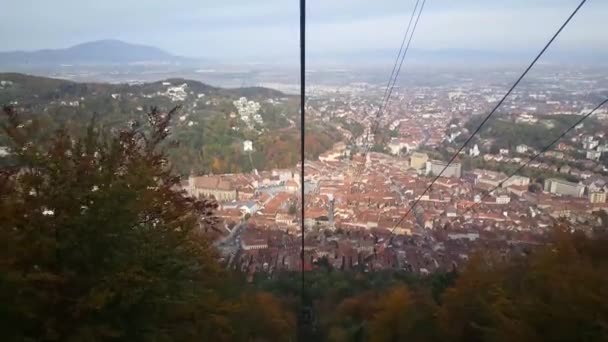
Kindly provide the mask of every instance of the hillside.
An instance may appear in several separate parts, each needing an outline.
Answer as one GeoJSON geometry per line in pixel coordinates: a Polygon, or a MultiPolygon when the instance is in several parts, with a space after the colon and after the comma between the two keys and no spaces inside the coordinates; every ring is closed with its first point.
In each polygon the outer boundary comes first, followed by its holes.
{"type": "MultiPolygon", "coordinates": [[[[117,84],[83,83],[11,73],[0,73],[0,104],[12,104],[24,117],[37,120],[50,128],[45,131],[50,132],[60,127],[66,127],[72,131],[81,131],[97,112],[96,119],[110,129],[118,129],[134,122],[146,122],[146,110],[153,106],[165,111],[178,105],[182,107],[172,129],[172,136],[180,145],[171,154],[173,164],[182,175],[190,172],[203,173],[249,172],[254,168],[259,170],[294,166],[299,157],[299,131],[295,124],[298,113],[298,98],[271,89],[255,88],[221,89],[200,82],[182,79],[174,79],[142,84],[117,84]],[[243,144],[247,139],[253,142],[253,150],[250,155],[243,151],[243,144]]],[[[316,157],[343,137],[335,128],[312,124],[307,127],[309,138],[316,143],[309,151],[311,157],[316,157]]],[[[5,143],[0,135],[0,146],[5,143]]]]}
{"type": "MultiPolygon", "coordinates": [[[[495,149],[504,148],[513,150],[518,145],[523,144],[538,150],[549,144],[552,140],[581,118],[575,115],[537,115],[535,123],[517,122],[516,118],[501,118],[489,121],[480,133],[480,138],[476,141],[485,140],[490,140],[495,149]]],[[[593,134],[604,129],[601,123],[594,117],[590,117],[585,122],[583,131],[593,134]]],[[[476,129],[484,116],[472,116],[470,120],[464,125],[470,133],[476,129]]],[[[458,138],[457,143],[466,138],[466,134],[458,138]]]]}

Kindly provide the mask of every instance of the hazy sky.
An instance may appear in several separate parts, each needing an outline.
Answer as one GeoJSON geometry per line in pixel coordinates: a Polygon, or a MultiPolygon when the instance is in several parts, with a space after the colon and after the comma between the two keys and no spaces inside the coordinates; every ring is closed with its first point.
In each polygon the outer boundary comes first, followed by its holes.
{"type": "MultiPolygon", "coordinates": [[[[4,0],[0,17],[0,50],[32,49],[65,47],[87,41],[103,39],[118,39],[157,46],[178,55],[206,57],[236,60],[264,60],[296,58],[298,49],[298,0],[60,0],[4,0]]],[[[497,51],[516,50],[538,50],[578,4],[580,0],[428,0],[412,47],[420,49],[468,49],[497,51]]],[[[308,47],[311,54],[345,54],[397,48],[415,0],[308,0],[308,47]]],[[[555,51],[589,49],[608,50],[608,32],[605,21],[608,15],[608,0],[589,0],[554,45],[555,51]]]]}

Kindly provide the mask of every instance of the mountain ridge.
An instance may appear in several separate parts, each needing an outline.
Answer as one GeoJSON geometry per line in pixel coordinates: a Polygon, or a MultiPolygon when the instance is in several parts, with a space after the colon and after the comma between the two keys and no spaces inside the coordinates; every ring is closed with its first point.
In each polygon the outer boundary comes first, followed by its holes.
{"type": "Polygon", "coordinates": [[[98,65],[117,64],[150,63],[184,63],[190,61],[191,59],[174,55],[166,51],[156,47],[147,45],[130,43],[119,40],[111,39],[86,42],[65,48],[55,49],[46,49],[30,51],[14,51],[0,52],[0,66],[38,65],[42,66],[75,65],[98,65]]]}
{"type": "MultiPolygon", "coordinates": [[[[289,95],[275,89],[259,87],[221,88],[200,81],[183,78],[170,78],[154,81],[134,84],[124,83],[88,82],[83,82],[65,79],[42,76],[17,72],[0,72],[0,81],[9,82],[17,84],[24,85],[28,90],[47,94],[56,92],[68,87],[75,87],[85,89],[93,87],[101,88],[108,91],[126,88],[149,89],[156,90],[167,87],[162,85],[167,82],[176,85],[186,83],[192,90],[227,96],[242,97],[289,97],[289,95]]],[[[23,101],[25,94],[20,94],[19,99],[23,101]]]]}
{"type": "MultiPolygon", "coordinates": [[[[295,122],[298,116],[299,98],[272,89],[259,87],[241,88],[219,88],[197,81],[175,78],[147,83],[120,83],[80,82],[14,73],[0,73],[0,106],[7,105],[13,107],[23,121],[34,120],[45,128],[34,143],[46,143],[49,134],[61,128],[74,134],[85,131],[93,118],[110,133],[148,120],[146,113],[151,107],[164,111],[180,106],[177,116],[171,126],[172,139],[180,144],[171,149],[170,161],[177,173],[184,176],[194,172],[198,174],[213,174],[247,172],[292,167],[299,159],[300,132],[295,122]],[[243,141],[252,141],[255,150],[245,153],[243,147],[243,141]]],[[[307,126],[307,154],[314,159],[343,139],[343,134],[332,125],[308,121],[307,126]]],[[[0,146],[6,146],[7,138],[0,133],[0,146]]]]}

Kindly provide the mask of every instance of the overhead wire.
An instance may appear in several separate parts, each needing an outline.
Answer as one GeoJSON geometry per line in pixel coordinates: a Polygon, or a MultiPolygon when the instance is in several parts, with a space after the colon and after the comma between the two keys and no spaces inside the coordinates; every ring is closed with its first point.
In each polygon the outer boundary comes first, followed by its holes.
{"type": "MultiPolygon", "coordinates": [[[[394,88],[399,74],[401,70],[419,21],[421,15],[427,0],[423,0],[418,12],[417,10],[421,0],[417,0],[413,9],[397,55],[386,87],[384,93],[380,106],[369,130],[366,135],[365,142],[365,149],[363,155],[363,159],[365,159],[370,150],[369,141],[370,131],[375,139],[379,126],[379,121],[382,115],[388,106],[394,88]],[[412,26],[412,21],[414,24],[413,29],[412,26]],[[414,21],[414,17],[416,17],[415,22],[414,21]]],[[[358,178],[363,169],[363,165],[359,165],[355,178],[358,178]]]]}
{"type": "Polygon", "coordinates": [[[301,173],[300,176],[301,197],[302,201],[301,206],[301,275],[301,291],[302,301],[304,304],[305,278],[305,257],[304,253],[305,249],[305,193],[304,189],[305,169],[305,89],[306,81],[305,77],[306,63],[306,56],[305,52],[306,44],[306,0],[300,0],[299,4],[300,18],[299,34],[300,46],[300,125],[301,123],[300,132],[301,173]]]}
{"type": "Polygon", "coordinates": [[[585,4],[587,0],[582,0],[580,4],[575,9],[555,33],[524,71],[518,78],[515,83],[511,86],[507,92],[484,119],[474,131],[448,161],[439,174],[435,176],[431,183],[427,186],[423,192],[413,203],[402,217],[398,221],[391,230],[391,234],[415,208],[421,199],[432,187],[445,171],[454,161],[459,154],[478,133],[485,124],[494,114],[507,98],[519,84],[537,62],[551,45],[580,9],[585,4]]]}
{"type": "MultiPolygon", "coordinates": [[[[395,73],[397,70],[397,66],[402,55],[403,49],[407,40],[413,19],[418,8],[420,1],[421,0],[417,0],[415,4],[414,8],[412,12],[405,32],[403,36],[399,50],[394,62],[393,67],[386,86],[382,99],[381,105],[378,111],[377,116],[381,115],[383,105],[386,101],[387,95],[392,82],[393,78],[396,78],[395,73]]],[[[403,54],[404,55],[406,54],[409,47],[409,42],[408,47],[403,54]]]]}

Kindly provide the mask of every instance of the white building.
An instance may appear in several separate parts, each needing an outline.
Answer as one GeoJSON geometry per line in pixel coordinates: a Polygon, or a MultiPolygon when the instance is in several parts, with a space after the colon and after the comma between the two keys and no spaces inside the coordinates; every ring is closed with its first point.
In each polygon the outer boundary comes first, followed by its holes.
{"type": "Polygon", "coordinates": [[[506,204],[510,203],[511,199],[508,195],[503,194],[496,197],[496,203],[499,204],[506,204]]]}
{"type": "Polygon", "coordinates": [[[602,152],[601,152],[594,150],[590,150],[586,152],[586,158],[591,160],[595,160],[596,161],[600,159],[602,152]]]}
{"type": "Polygon", "coordinates": [[[479,239],[479,233],[473,233],[475,232],[471,233],[454,233],[448,234],[448,238],[451,240],[455,240],[466,239],[472,241],[479,239]]]}
{"type": "Polygon", "coordinates": [[[242,239],[241,242],[241,247],[242,249],[247,251],[254,250],[266,249],[268,248],[268,244],[267,240],[263,239],[242,239]]]}
{"type": "Polygon", "coordinates": [[[263,120],[261,116],[258,112],[261,107],[260,103],[253,101],[249,100],[248,101],[246,97],[242,97],[235,101],[233,103],[239,114],[241,119],[246,123],[249,124],[253,121],[262,124],[263,120]]]}
{"type": "Polygon", "coordinates": [[[399,155],[404,148],[405,148],[407,153],[410,149],[410,148],[409,144],[402,139],[396,138],[392,138],[390,142],[389,142],[387,146],[389,149],[391,154],[395,155],[399,155]]]}
{"type": "Polygon", "coordinates": [[[253,142],[250,140],[245,140],[243,143],[243,148],[244,152],[249,152],[253,151],[253,142]]]}
{"type": "Polygon", "coordinates": [[[474,157],[478,157],[480,155],[480,151],[477,144],[475,144],[469,151],[469,156],[474,157]]]}
{"type": "Polygon", "coordinates": [[[547,192],[564,196],[583,197],[585,186],[581,184],[574,183],[559,179],[552,178],[545,180],[544,185],[544,191],[547,192]]]}
{"type": "Polygon", "coordinates": [[[523,144],[516,146],[516,152],[522,154],[527,152],[528,150],[528,146],[523,144]]]}
{"type": "Polygon", "coordinates": [[[592,203],[605,203],[607,198],[606,194],[607,193],[602,190],[598,191],[590,192],[589,195],[589,201],[592,203]]]}
{"type": "Polygon", "coordinates": [[[599,141],[597,140],[593,140],[593,137],[586,137],[583,142],[583,148],[587,150],[592,150],[599,146],[599,141]]]}
{"type": "Polygon", "coordinates": [[[426,163],[426,174],[436,176],[440,174],[443,171],[442,177],[448,177],[461,178],[461,172],[462,166],[460,162],[455,162],[447,166],[447,162],[439,161],[435,160],[431,160],[426,163]]]}
{"type": "Polygon", "coordinates": [[[10,153],[9,148],[5,146],[0,146],[0,157],[5,157],[9,155],[10,153]]]}
{"type": "Polygon", "coordinates": [[[173,101],[183,101],[186,99],[187,95],[186,91],[187,85],[188,84],[184,83],[178,86],[172,86],[168,87],[167,91],[163,94],[161,94],[168,97],[173,101]]]}
{"type": "Polygon", "coordinates": [[[515,175],[504,181],[503,186],[503,187],[512,186],[528,186],[530,183],[530,179],[531,178],[523,176],[515,175]]]}

